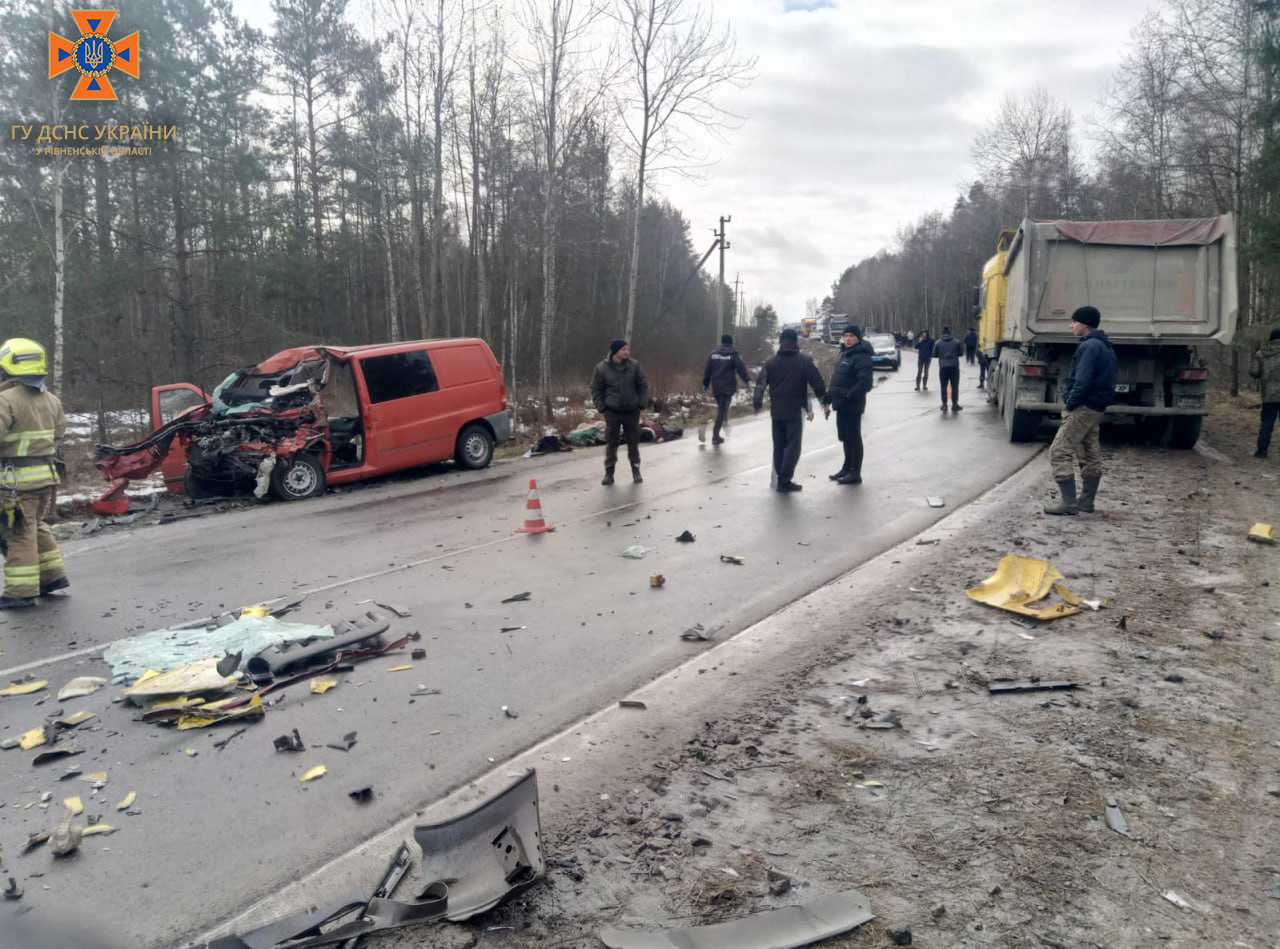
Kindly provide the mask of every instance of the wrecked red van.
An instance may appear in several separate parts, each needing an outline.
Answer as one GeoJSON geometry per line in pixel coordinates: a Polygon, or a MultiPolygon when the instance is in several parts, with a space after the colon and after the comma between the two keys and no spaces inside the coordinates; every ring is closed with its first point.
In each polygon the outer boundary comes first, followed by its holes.
{"type": "Polygon", "coordinates": [[[145,439],[124,447],[97,446],[94,465],[109,479],[140,478],[159,468],[171,493],[202,497],[251,493],[262,498],[268,491],[287,501],[319,495],[327,486],[349,483],[452,458],[463,468],[480,469],[490,464],[495,447],[511,437],[511,417],[500,367],[482,339],[447,339],[349,347],[315,346],[284,350],[252,368],[234,371],[210,394],[188,383],[160,386],[152,390],[152,433],[145,439]]]}

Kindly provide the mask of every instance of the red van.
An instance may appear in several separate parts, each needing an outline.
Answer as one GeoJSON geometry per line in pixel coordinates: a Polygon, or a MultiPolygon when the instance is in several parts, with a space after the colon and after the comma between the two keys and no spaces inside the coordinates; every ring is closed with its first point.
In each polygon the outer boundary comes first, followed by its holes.
{"type": "Polygon", "coordinates": [[[463,468],[482,469],[491,462],[495,446],[511,437],[511,417],[500,367],[482,339],[448,339],[350,347],[314,346],[284,350],[256,366],[232,373],[210,394],[189,383],[160,386],[152,390],[152,433],[145,440],[119,448],[98,446],[94,465],[109,479],[137,478],[161,468],[169,492],[199,497],[252,493],[261,498],[268,490],[286,501],[319,495],[327,486],[353,482],[452,458],[463,468]]]}

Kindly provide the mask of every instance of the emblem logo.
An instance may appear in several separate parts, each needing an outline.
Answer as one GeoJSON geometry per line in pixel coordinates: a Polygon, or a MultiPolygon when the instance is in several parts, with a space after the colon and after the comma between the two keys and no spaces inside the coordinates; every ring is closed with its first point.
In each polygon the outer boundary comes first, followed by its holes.
{"type": "Polygon", "coordinates": [[[49,79],[75,68],[81,74],[69,100],[118,100],[117,96],[107,75],[114,69],[134,78],[139,78],[139,31],[113,42],[106,36],[118,10],[72,10],[71,14],[82,34],[75,42],[49,31],[49,79]]]}

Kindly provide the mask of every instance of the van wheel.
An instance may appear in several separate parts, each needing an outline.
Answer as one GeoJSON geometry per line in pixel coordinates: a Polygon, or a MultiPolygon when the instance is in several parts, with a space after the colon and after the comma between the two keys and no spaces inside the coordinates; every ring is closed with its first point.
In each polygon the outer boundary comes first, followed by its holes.
{"type": "Polygon", "coordinates": [[[492,462],[495,444],[493,437],[485,427],[479,424],[474,423],[465,427],[458,436],[455,458],[460,467],[473,470],[485,468],[492,462]]]}
{"type": "Polygon", "coordinates": [[[271,473],[270,479],[273,493],[282,500],[288,501],[309,498],[323,493],[326,485],[326,476],[323,468],[315,457],[306,453],[299,453],[290,461],[278,460],[271,473]]]}

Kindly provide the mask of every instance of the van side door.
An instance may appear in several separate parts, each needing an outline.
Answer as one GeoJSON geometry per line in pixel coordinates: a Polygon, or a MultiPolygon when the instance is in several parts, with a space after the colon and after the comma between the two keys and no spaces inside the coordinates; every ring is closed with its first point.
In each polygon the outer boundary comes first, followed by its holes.
{"type": "Polygon", "coordinates": [[[365,355],[358,358],[358,382],[364,407],[364,429],[366,441],[366,464],[380,470],[396,470],[450,458],[454,450],[454,436],[434,366],[426,348],[378,355],[365,355]]]}

